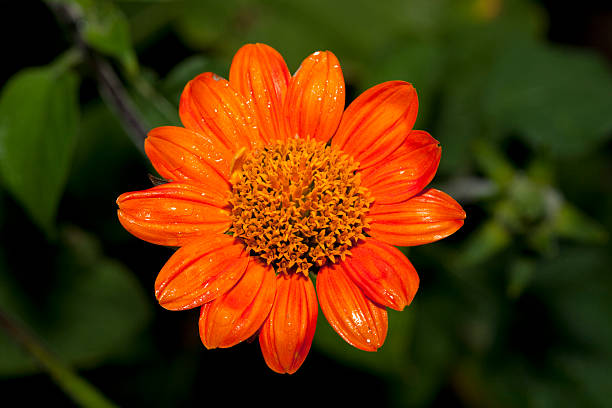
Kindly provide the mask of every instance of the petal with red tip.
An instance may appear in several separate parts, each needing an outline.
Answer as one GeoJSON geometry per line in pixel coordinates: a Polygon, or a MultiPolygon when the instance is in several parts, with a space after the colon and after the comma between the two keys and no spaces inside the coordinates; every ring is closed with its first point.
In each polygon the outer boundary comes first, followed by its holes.
{"type": "Polygon", "coordinates": [[[441,149],[437,141],[426,132],[422,131],[412,131],[401,146],[382,162],[362,172],[362,185],[368,188],[376,203],[383,204],[395,203],[406,200],[420,192],[433,178],[439,165],[441,154],[441,149]]]}
{"type": "Polygon", "coordinates": [[[259,338],[261,350],[267,365],[275,372],[292,374],[302,365],[310,349],[315,330],[318,310],[315,289],[310,279],[298,273],[288,275],[280,273],[277,277],[277,288],[275,301],[269,316],[261,329],[259,338]]]}
{"type": "Polygon", "coordinates": [[[202,342],[209,349],[219,347],[224,348],[233,346],[249,338],[256,333],[266,319],[273,304],[276,290],[276,277],[273,269],[251,259],[246,271],[238,283],[230,290],[216,299],[203,305],[201,311],[199,322],[199,331],[202,342]]]}
{"type": "Polygon", "coordinates": [[[167,179],[175,181],[190,181],[205,185],[220,191],[229,191],[229,178],[230,166],[233,156],[231,152],[211,133],[201,133],[180,127],[165,126],[156,128],[150,131],[145,142],[145,151],[151,162],[160,175],[167,179]]]}
{"type": "Polygon", "coordinates": [[[199,75],[187,84],[181,96],[179,107],[179,115],[185,127],[206,134],[211,133],[231,151],[235,153],[242,147],[249,147],[262,143],[257,126],[255,114],[243,96],[231,86],[228,81],[212,73],[207,72],[199,75]]]}
{"type": "Polygon", "coordinates": [[[388,243],[399,246],[412,246],[430,243],[446,237],[454,233],[463,225],[466,215],[464,210],[452,197],[436,189],[428,189],[423,192],[405,201],[393,204],[379,204],[375,202],[371,207],[369,212],[370,228],[368,232],[371,236],[388,243]]]}
{"type": "Polygon", "coordinates": [[[322,267],[317,276],[316,285],[319,302],[323,313],[334,330],[346,341],[353,346],[365,351],[375,351],[382,346],[385,340],[388,326],[387,315],[385,308],[373,302],[364,295],[362,291],[347,275],[342,262],[328,267],[322,267]]]}
{"type": "Polygon", "coordinates": [[[283,58],[275,49],[264,44],[248,44],[239,49],[233,59],[230,71],[230,84],[251,102],[253,109],[256,114],[262,137],[268,142],[279,139],[284,140],[286,136],[282,109],[284,99],[291,75],[283,58]]]}
{"type": "Polygon", "coordinates": [[[328,51],[319,51],[312,54],[303,61],[299,69],[291,79],[284,105],[284,112],[288,122],[288,137],[308,138],[326,142],[332,137],[337,128],[343,113],[345,101],[345,86],[341,67],[335,55],[328,51]]]}
{"type": "Polygon", "coordinates": [[[332,140],[333,145],[352,155],[359,162],[362,169],[367,168],[385,159],[402,144],[412,129],[416,119],[418,108],[418,100],[416,92],[410,83],[400,81],[390,81],[375,86],[367,90],[354,100],[345,111],[338,129],[332,140]]]}
{"type": "Polygon", "coordinates": [[[369,299],[376,303],[397,310],[401,310],[411,302],[416,293],[419,283],[419,278],[415,269],[408,260],[397,248],[371,238],[367,238],[358,243],[356,247],[351,248],[351,255],[342,264],[347,274],[369,299]]]}
{"type": "Polygon", "coordinates": [[[222,233],[228,230],[231,223],[231,219],[227,207],[227,200],[213,191],[208,191],[202,187],[178,183],[167,183],[147,190],[124,193],[117,199],[119,220],[126,230],[141,239],[158,245],[177,246],[183,245],[197,237],[217,233],[222,233]]]}
{"type": "Polygon", "coordinates": [[[238,282],[247,268],[249,257],[244,251],[244,246],[229,235],[218,234],[206,239],[198,240],[178,249],[163,267],[158,276],[155,283],[155,294],[161,306],[170,310],[182,310],[196,307],[211,301],[224,294],[238,282]]]}

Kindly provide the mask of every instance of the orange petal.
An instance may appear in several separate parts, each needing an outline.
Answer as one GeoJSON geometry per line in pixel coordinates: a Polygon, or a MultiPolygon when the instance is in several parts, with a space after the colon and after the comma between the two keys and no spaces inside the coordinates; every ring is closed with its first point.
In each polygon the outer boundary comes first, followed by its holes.
{"type": "Polygon", "coordinates": [[[211,133],[204,134],[180,127],[165,126],[156,128],[150,131],[145,142],[145,150],[154,167],[162,177],[175,181],[190,181],[212,187],[219,191],[229,191],[229,181],[230,165],[233,157],[229,150],[211,133]]]}
{"type": "Polygon", "coordinates": [[[379,306],[366,297],[358,286],[347,276],[342,262],[329,267],[322,267],[317,276],[316,284],[319,303],[324,314],[330,324],[343,339],[353,346],[366,351],[375,351],[383,345],[387,332],[387,313],[384,307],[379,306]]]}
{"type": "Polygon", "coordinates": [[[186,127],[204,134],[211,133],[231,151],[235,153],[242,147],[249,147],[262,143],[257,126],[255,114],[243,96],[232,87],[228,81],[210,72],[199,75],[187,84],[181,96],[179,108],[179,113],[181,120],[186,127]]]}
{"type": "Polygon", "coordinates": [[[346,110],[335,136],[331,139],[333,145],[352,155],[360,164],[363,170],[385,159],[402,144],[412,129],[416,119],[418,108],[418,101],[416,92],[410,83],[400,81],[390,81],[375,86],[367,90],[354,100],[346,110]]]}
{"type": "Polygon", "coordinates": [[[426,132],[413,130],[406,139],[403,144],[382,162],[362,172],[362,185],[368,188],[377,203],[382,204],[394,203],[406,200],[420,192],[433,178],[439,165],[441,154],[441,149],[437,141],[426,132]]]}
{"type": "Polygon", "coordinates": [[[413,266],[408,260],[397,248],[371,238],[367,238],[358,243],[356,247],[351,248],[351,255],[342,264],[347,274],[369,299],[378,304],[398,310],[402,310],[406,305],[410,304],[417,291],[419,283],[419,278],[413,266]]]}
{"type": "Polygon", "coordinates": [[[209,349],[219,347],[224,348],[233,346],[249,338],[257,332],[266,319],[273,304],[276,290],[276,280],[274,270],[256,261],[251,259],[246,271],[238,283],[230,290],[216,299],[202,306],[199,324],[200,336],[204,345],[209,349]]]}
{"type": "Polygon", "coordinates": [[[264,44],[246,44],[234,56],[230,70],[230,83],[237,90],[250,102],[256,114],[262,137],[268,142],[279,139],[285,139],[284,122],[282,115],[282,106],[291,75],[283,58],[276,50],[264,44]]]}
{"type": "Polygon", "coordinates": [[[291,79],[284,106],[285,117],[288,121],[288,135],[292,137],[309,138],[327,142],[335,132],[342,116],[345,102],[345,88],[343,74],[336,56],[328,51],[323,52],[318,51],[306,58],[296,73],[291,79]]]}
{"type": "Polygon", "coordinates": [[[197,186],[177,183],[167,183],[147,190],[124,193],[117,199],[119,220],[126,230],[141,239],[158,245],[177,246],[183,245],[195,238],[213,233],[222,233],[228,230],[231,223],[231,219],[227,210],[227,200],[218,194],[197,186]]]}
{"type": "Polygon", "coordinates": [[[430,243],[446,237],[458,230],[464,223],[466,215],[463,209],[452,197],[436,189],[429,189],[405,201],[393,204],[380,204],[376,202],[371,206],[369,214],[370,224],[369,235],[388,243],[399,246],[412,246],[430,243]]]}
{"type": "Polygon", "coordinates": [[[315,289],[310,279],[298,273],[288,275],[282,274],[277,275],[277,288],[275,301],[269,316],[262,328],[259,336],[262,353],[268,366],[275,372],[293,374],[302,364],[310,349],[315,330],[318,310],[315,289]]]}
{"type": "Polygon", "coordinates": [[[160,304],[165,308],[171,310],[182,310],[200,306],[215,299],[231,289],[242,276],[247,266],[249,259],[242,244],[230,236],[221,234],[217,234],[206,239],[198,240],[178,249],[163,267],[158,276],[155,283],[155,294],[160,304]]]}

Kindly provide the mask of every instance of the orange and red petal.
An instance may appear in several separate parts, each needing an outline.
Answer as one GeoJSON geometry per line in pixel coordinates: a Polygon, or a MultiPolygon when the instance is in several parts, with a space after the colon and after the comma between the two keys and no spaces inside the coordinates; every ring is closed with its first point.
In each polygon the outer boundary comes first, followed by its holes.
{"type": "Polygon", "coordinates": [[[276,278],[273,268],[251,259],[243,276],[233,288],[218,298],[202,306],[199,322],[199,330],[201,339],[205,347],[209,349],[219,347],[224,348],[233,346],[249,338],[255,334],[265,321],[273,305],[276,291],[276,278]]]}
{"type": "Polygon", "coordinates": [[[204,187],[178,183],[167,183],[147,190],[124,193],[117,199],[119,220],[126,230],[140,239],[159,245],[174,246],[180,246],[203,236],[227,231],[231,224],[231,219],[227,206],[227,200],[214,191],[208,190],[204,187]]]}
{"type": "Polygon", "coordinates": [[[337,128],[343,113],[345,101],[345,88],[344,79],[339,62],[334,54],[328,51],[319,51],[312,54],[303,61],[299,69],[291,79],[284,105],[284,112],[287,122],[288,137],[292,138],[313,139],[326,142],[332,137],[337,128]]]}
{"type": "Polygon", "coordinates": [[[406,306],[410,304],[416,293],[419,285],[419,278],[417,272],[409,261],[397,248],[372,238],[366,238],[358,243],[356,247],[351,248],[351,254],[342,264],[343,268],[351,279],[371,301],[396,310],[401,310],[406,306]]]}
{"type": "Polygon", "coordinates": [[[261,135],[266,142],[277,140],[283,140],[287,137],[284,129],[285,123],[282,109],[285,96],[291,76],[283,57],[272,47],[260,43],[256,44],[248,44],[239,49],[233,59],[230,70],[230,84],[250,102],[257,117],[261,135]]]}
{"type": "Polygon", "coordinates": [[[167,179],[175,181],[186,181],[205,185],[221,192],[229,191],[229,179],[230,167],[233,156],[220,140],[210,133],[201,133],[181,127],[165,126],[156,128],[150,131],[145,142],[145,151],[151,162],[160,175],[167,179]]]}
{"type": "Polygon", "coordinates": [[[338,264],[321,268],[317,276],[316,287],[320,306],[323,313],[334,330],[346,341],[353,346],[365,351],[375,351],[382,346],[385,340],[388,326],[386,309],[367,298],[362,291],[347,275],[342,261],[338,264]]]}
{"type": "Polygon", "coordinates": [[[398,148],[384,161],[363,171],[362,176],[362,185],[368,188],[376,203],[383,204],[395,203],[406,200],[420,192],[431,182],[437,170],[441,155],[441,149],[438,142],[426,132],[412,130],[402,145],[398,148]]]}
{"type": "Polygon", "coordinates": [[[271,311],[266,321],[262,326],[259,337],[261,350],[267,364],[274,372],[291,374],[297,371],[304,361],[310,349],[315,332],[318,309],[315,289],[310,279],[299,273],[281,274],[276,277],[277,282],[276,297],[271,311]]]}
{"type": "Polygon", "coordinates": [[[189,243],[177,250],[160,271],[155,283],[155,293],[160,305],[169,310],[182,310],[196,307],[211,301],[224,294],[238,282],[244,273],[249,262],[249,258],[244,249],[244,245],[230,236],[222,234],[218,234],[189,243]]]}
{"type": "Polygon", "coordinates": [[[390,81],[375,86],[367,90],[354,100],[345,111],[338,129],[332,140],[332,145],[341,149],[355,158],[360,164],[360,169],[366,169],[384,160],[402,144],[412,129],[417,116],[418,106],[418,100],[416,92],[412,85],[403,81],[390,81]]]}
{"type": "Polygon", "coordinates": [[[243,147],[249,148],[263,143],[260,137],[254,112],[242,95],[232,87],[228,81],[212,73],[207,72],[199,75],[187,84],[181,96],[179,107],[179,113],[181,120],[185,127],[204,134],[212,133],[228,149],[234,153],[243,147]]]}
{"type": "Polygon", "coordinates": [[[453,198],[441,191],[434,189],[428,189],[405,201],[392,204],[379,204],[375,202],[371,207],[369,214],[370,224],[369,235],[390,244],[400,246],[412,246],[430,243],[446,237],[454,233],[463,225],[466,215],[464,210],[453,198]]]}

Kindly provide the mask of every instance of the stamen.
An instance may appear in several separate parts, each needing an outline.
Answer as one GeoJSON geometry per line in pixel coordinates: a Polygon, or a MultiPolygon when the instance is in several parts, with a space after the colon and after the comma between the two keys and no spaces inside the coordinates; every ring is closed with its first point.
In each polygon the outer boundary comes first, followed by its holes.
{"type": "Polygon", "coordinates": [[[232,169],[232,180],[233,188],[230,200],[233,221],[230,232],[244,243],[248,250],[276,269],[277,273],[303,273],[307,275],[325,264],[343,260],[360,238],[364,238],[364,230],[368,228],[367,215],[372,200],[368,190],[360,185],[360,176],[357,172],[358,164],[340,150],[313,140],[292,139],[286,143],[279,142],[251,152],[239,158],[244,160],[241,169],[232,169]]]}

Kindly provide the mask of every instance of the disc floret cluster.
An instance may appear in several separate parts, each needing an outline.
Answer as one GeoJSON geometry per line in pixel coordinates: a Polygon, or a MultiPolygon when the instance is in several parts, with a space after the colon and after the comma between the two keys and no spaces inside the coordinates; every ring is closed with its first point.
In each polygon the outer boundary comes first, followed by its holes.
{"type": "Polygon", "coordinates": [[[364,230],[368,228],[367,215],[372,200],[368,190],[360,185],[360,176],[357,171],[359,165],[339,150],[313,140],[292,139],[286,143],[277,143],[252,151],[245,160],[239,175],[235,179],[230,200],[232,207],[232,225],[230,232],[244,243],[248,249],[261,258],[266,264],[274,266],[277,273],[301,273],[305,275],[328,262],[333,263],[338,259],[344,260],[358,240],[365,238],[364,230]]]}

